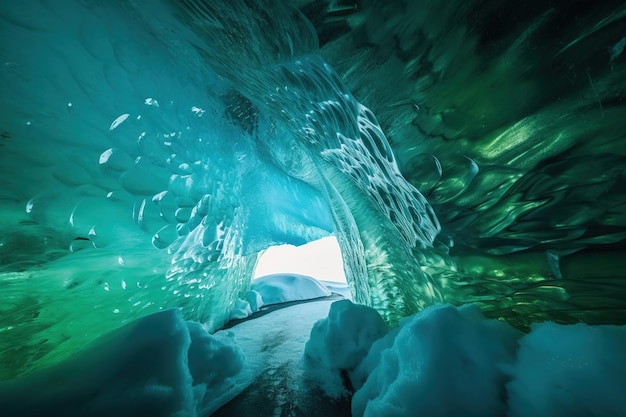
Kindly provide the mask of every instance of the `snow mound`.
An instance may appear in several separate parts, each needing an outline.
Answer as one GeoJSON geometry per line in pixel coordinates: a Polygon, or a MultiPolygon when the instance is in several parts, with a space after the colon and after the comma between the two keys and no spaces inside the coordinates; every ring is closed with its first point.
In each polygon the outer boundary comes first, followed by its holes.
{"type": "Polygon", "coordinates": [[[504,322],[486,319],[476,306],[453,307],[449,305],[433,306],[416,315],[404,319],[397,328],[389,331],[373,309],[344,300],[332,304],[328,317],[315,324],[305,348],[310,373],[324,392],[333,397],[348,395],[352,389],[352,413],[353,417],[410,417],[414,416],[465,417],[583,417],[626,416],[626,362],[622,359],[626,348],[626,326],[561,325],[549,322],[534,325],[530,333],[524,336],[504,322]]]}
{"type": "MultiPolygon", "coordinates": [[[[432,307],[404,321],[398,331],[375,343],[359,369],[361,375],[366,375],[365,383],[355,393],[352,402],[352,416],[448,416],[481,417],[502,415],[506,409],[503,401],[505,376],[502,366],[514,360],[516,332],[506,324],[483,318],[478,308],[471,306],[457,308],[445,305],[432,307]]],[[[363,380],[356,379],[353,383],[357,388],[363,380]]]]}
{"type": "Polygon", "coordinates": [[[311,332],[310,338],[305,347],[305,355],[320,365],[328,369],[343,369],[347,370],[356,367],[368,352],[373,342],[382,337],[388,332],[388,327],[375,309],[362,305],[354,304],[348,300],[341,300],[332,304],[327,318],[320,320],[315,323],[311,332]]]}
{"type": "Polygon", "coordinates": [[[534,325],[531,332],[520,340],[520,347],[514,369],[515,379],[508,384],[510,417],[563,417],[626,416],[626,362],[623,357],[626,352],[626,326],[591,326],[583,324],[563,325],[548,322],[534,325]]]}
{"type": "Polygon", "coordinates": [[[22,378],[0,383],[0,409],[3,415],[14,417],[60,416],[130,416],[149,415],[153,417],[196,417],[198,407],[203,407],[214,400],[216,392],[212,392],[212,396],[205,398],[206,390],[223,385],[228,378],[240,372],[243,366],[243,356],[240,350],[226,338],[211,335],[198,323],[185,323],[178,308],[153,314],[137,320],[102,337],[77,355],[70,359],[22,378]]]}
{"type": "Polygon", "coordinates": [[[236,299],[229,315],[229,320],[243,319],[249,316],[254,312],[251,307],[250,303],[246,300],[242,299],[236,299]]]}
{"type": "Polygon", "coordinates": [[[225,381],[226,379],[235,375],[242,370],[244,363],[244,357],[233,341],[223,335],[209,334],[201,324],[196,322],[187,322],[191,341],[188,351],[188,365],[193,381],[194,386],[202,384],[206,388],[214,388],[225,381]]]}
{"type": "Polygon", "coordinates": [[[261,296],[258,292],[253,290],[250,290],[245,292],[243,296],[245,298],[235,300],[234,304],[230,311],[229,320],[243,319],[260,310],[260,309],[264,304],[263,300],[261,296]]]}
{"type": "Polygon", "coordinates": [[[340,295],[346,299],[352,300],[352,296],[351,291],[347,282],[341,282],[321,280],[319,282],[329,289],[332,293],[340,295]]]}
{"type": "Polygon", "coordinates": [[[330,296],[331,292],[322,284],[312,277],[296,274],[272,274],[257,279],[252,282],[251,289],[257,292],[261,297],[264,305],[268,305],[295,301],[306,300],[330,296]]]}

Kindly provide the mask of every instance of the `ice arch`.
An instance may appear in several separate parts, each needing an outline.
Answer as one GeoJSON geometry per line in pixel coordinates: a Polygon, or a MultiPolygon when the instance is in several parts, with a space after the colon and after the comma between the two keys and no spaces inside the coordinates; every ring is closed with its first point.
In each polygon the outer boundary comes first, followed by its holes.
{"type": "Polygon", "coordinates": [[[219,328],[237,296],[246,289],[260,251],[275,244],[301,244],[335,233],[342,251],[345,271],[356,300],[377,307],[390,323],[437,301],[478,303],[489,316],[504,318],[523,329],[530,322],[548,317],[560,321],[625,322],[621,252],[626,234],[624,216],[623,56],[619,48],[625,8],[622,3],[553,7],[536,1],[529,6],[465,2],[462,6],[434,1],[287,2],[128,0],[105,3],[74,0],[53,3],[33,0],[24,5],[4,1],[0,7],[0,89],[1,266],[1,351],[0,376],[13,377],[70,355],[89,340],[136,317],[170,307],[180,307],[186,316],[219,328]],[[579,12],[586,17],[580,25],[571,23],[579,12]]]}
{"type": "Polygon", "coordinates": [[[4,360],[4,373],[13,376],[68,355],[93,337],[134,317],[173,306],[181,307],[186,315],[217,329],[227,318],[234,301],[248,286],[259,251],[271,245],[285,243],[299,245],[334,232],[344,253],[344,269],[357,301],[378,306],[391,321],[440,297],[418,262],[409,262],[414,251],[429,251],[438,229],[437,220],[425,199],[402,176],[374,115],[355,100],[333,69],[317,53],[317,38],[312,26],[298,11],[275,2],[164,2],[93,4],[69,1],[53,5],[34,1],[29,7],[47,11],[39,14],[11,4],[3,5],[3,54],[8,58],[3,71],[3,89],[11,100],[2,102],[5,134],[11,141],[2,174],[7,179],[29,164],[26,175],[6,186],[3,199],[12,247],[3,278],[10,300],[3,340],[7,350],[21,346],[4,360]],[[27,244],[33,235],[38,247],[27,244]],[[391,259],[405,260],[395,267],[391,259]]]}

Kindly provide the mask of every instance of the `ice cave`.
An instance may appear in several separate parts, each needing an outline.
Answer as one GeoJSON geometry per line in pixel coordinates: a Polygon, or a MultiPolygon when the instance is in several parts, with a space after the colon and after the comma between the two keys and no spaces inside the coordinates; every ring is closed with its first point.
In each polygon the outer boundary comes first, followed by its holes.
{"type": "Polygon", "coordinates": [[[212,416],[525,417],[626,417],[626,4],[617,0],[447,0],[2,0],[0,8],[0,417],[97,416],[204,417],[212,416]],[[289,253],[275,257],[294,266],[268,270],[262,258],[281,244],[299,248],[332,238],[336,251],[310,260],[314,273],[289,253]]]}

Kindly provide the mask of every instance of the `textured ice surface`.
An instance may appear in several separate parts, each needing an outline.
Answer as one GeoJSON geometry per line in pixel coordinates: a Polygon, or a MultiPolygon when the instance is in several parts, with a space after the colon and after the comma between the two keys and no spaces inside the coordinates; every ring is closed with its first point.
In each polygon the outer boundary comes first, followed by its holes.
{"type": "Polygon", "coordinates": [[[312,329],[310,338],[304,351],[308,358],[322,366],[331,370],[354,369],[368,352],[372,343],[383,336],[388,332],[388,327],[376,311],[366,306],[353,304],[350,300],[343,300],[332,303],[328,318],[316,322],[312,329]]]}
{"type": "Polygon", "coordinates": [[[427,415],[448,416],[516,417],[535,416],[622,416],[626,411],[622,396],[626,386],[626,373],[622,358],[626,343],[625,326],[558,325],[550,322],[534,325],[531,332],[518,339],[519,333],[503,322],[485,319],[475,306],[435,306],[402,321],[399,327],[389,331],[375,309],[345,301],[318,300],[279,309],[211,335],[201,323],[184,321],[179,310],[173,309],[156,313],[130,323],[101,338],[75,356],[52,367],[15,380],[0,382],[0,409],[5,416],[133,416],[144,415],[174,417],[252,415],[349,416],[352,400],[352,415],[374,417],[427,415]]]}
{"type": "Polygon", "coordinates": [[[535,321],[626,323],[623,246],[626,233],[624,110],[625,55],[620,52],[626,6],[618,0],[567,4],[454,1],[373,0],[357,2],[143,0],[106,2],[28,0],[0,2],[0,298],[0,379],[14,378],[71,356],[93,339],[129,321],[166,308],[180,307],[185,318],[203,321],[209,329],[220,328],[247,291],[259,252],[273,244],[300,244],[332,234],[337,236],[354,301],[375,307],[390,324],[438,302],[478,304],[489,317],[502,318],[523,330],[535,321]]]}

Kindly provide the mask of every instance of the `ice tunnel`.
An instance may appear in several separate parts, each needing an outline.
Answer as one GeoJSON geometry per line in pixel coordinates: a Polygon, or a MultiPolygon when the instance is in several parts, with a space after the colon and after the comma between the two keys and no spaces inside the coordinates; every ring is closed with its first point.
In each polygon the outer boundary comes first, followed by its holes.
{"type": "Polygon", "coordinates": [[[122,0],[110,1],[1,1],[0,7],[0,380],[15,378],[71,356],[93,339],[138,317],[177,306],[186,319],[204,322],[213,330],[223,326],[236,299],[249,288],[259,253],[276,244],[299,245],[331,235],[337,237],[354,300],[376,308],[389,324],[435,303],[477,304],[487,317],[503,319],[523,331],[533,322],[549,319],[559,323],[626,324],[626,124],[626,3],[619,1],[530,2],[406,0],[122,0]]]}

